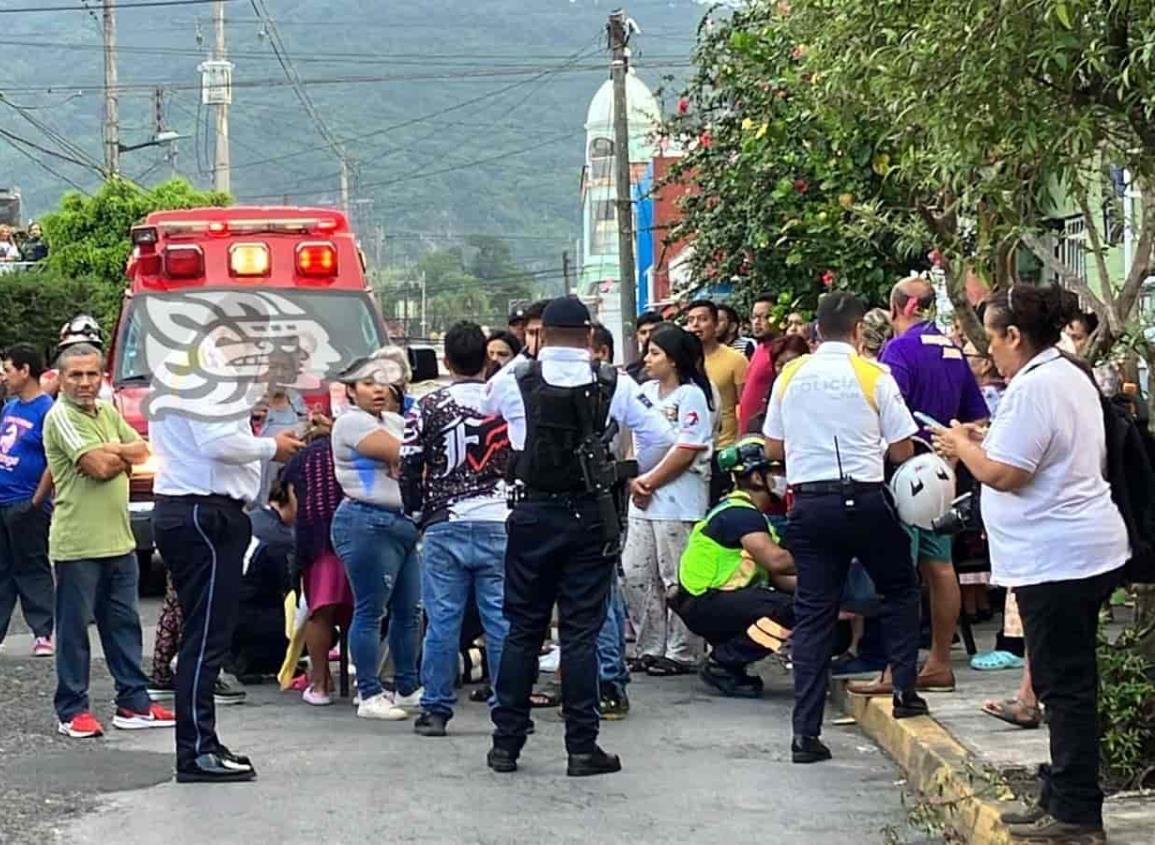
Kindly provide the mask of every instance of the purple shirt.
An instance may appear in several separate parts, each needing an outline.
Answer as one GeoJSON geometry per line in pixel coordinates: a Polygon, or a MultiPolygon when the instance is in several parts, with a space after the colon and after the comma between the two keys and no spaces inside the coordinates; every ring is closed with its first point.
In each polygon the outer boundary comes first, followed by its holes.
{"type": "MultiPolygon", "coordinates": [[[[878,359],[889,367],[911,412],[922,412],[947,426],[953,418],[963,422],[972,422],[989,416],[987,405],[962,350],[941,333],[933,322],[923,322],[912,327],[903,334],[889,341],[878,359]]],[[[926,437],[928,432],[920,422],[920,435],[926,437]]]]}

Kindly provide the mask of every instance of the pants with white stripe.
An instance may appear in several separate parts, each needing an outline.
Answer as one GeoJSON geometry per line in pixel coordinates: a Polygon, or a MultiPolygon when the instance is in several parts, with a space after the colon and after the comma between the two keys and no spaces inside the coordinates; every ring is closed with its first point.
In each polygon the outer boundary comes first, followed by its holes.
{"type": "Polygon", "coordinates": [[[175,683],[177,768],[191,765],[199,755],[217,752],[219,744],[215,729],[213,688],[229,650],[237,618],[244,555],[251,538],[251,523],[240,502],[217,496],[158,497],[153,516],[156,543],[171,576],[184,620],[175,683]]]}

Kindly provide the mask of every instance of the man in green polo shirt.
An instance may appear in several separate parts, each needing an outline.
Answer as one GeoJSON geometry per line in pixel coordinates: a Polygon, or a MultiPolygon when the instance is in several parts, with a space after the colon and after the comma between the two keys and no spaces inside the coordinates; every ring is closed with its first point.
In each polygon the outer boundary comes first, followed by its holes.
{"type": "Polygon", "coordinates": [[[100,736],[104,729],[90,711],[88,696],[90,660],[88,621],[95,618],[109,668],[118,689],[113,726],[123,729],[173,727],[175,715],[149,700],[146,676],[141,667],[142,637],[137,601],[138,569],[128,512],[130,466],[146,461],[149,448],[112,405],[97,398],[103,376],[102,353],[92,345],[79,344],[64,349],[58,362],[61,396],[46,415],[43,438],[49,468],[56,487],[55,509],[49,536],[49,555],[56,569],[57,687],[54,701],[59,733],[76,739],[100,736]]]}
{"type": "Polygon", "coordinates": [[[793,608],[794,572],[792,555],[778,544],[778,537],[765,514],[771,503],[772,484],[767,476],[770,464],[760,437],[750,436],[718,453],[718,467],[734,476],[735,488],[694,527],[679,565],[679,590],[671,605],[690,630],[708,640],[713,650],[699,673],[702,680],[725,695],[739,697],[758,697],[763,689],[761,679],[746,673],[746,666],[778,651],[789,637],[794,620],[793,608]]]}

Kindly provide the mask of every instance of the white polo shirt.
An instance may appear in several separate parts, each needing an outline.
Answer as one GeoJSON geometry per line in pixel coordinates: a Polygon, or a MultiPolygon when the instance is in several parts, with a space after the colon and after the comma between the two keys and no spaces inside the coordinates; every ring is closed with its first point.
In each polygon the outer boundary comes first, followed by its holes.
{"type": "Polygon", "coordinates": [[[772,391],[763,432],[767,438],[785,441],[787,481],[792,484],[839,479],[839,456],[843,474],[859,482],[880,482],[884,480],[884,447],[912,436],[919,430],[893,377],[876,363],[859,359],[859,366],[872,367],[873,407],[851,362],[856,355],[852,345],[842,342],[824,342],[814,354],[803,360],[789,379],[776,378],[772,391]]]}
{"type": "MultiPolygon", "coordinates": [[[[669,421],[644,398],[638,385],[630,377],[618,377],[607,417],[628,428],[638,437],[658,446],[664,444],[667,449],[675,443],[675,431],[669,421]]],[[[526,432],[525,407],[515,373],[516,362],[512,362],[487,383],[484,395],[484,410],[507,420],[511,448],[519,451],[524,449],[526,432]]],[[[559,387],[575,387],[591,383],[594,379],[589,350],[548,346],[542,348],[536,360],[541,361],[543,379],[548,384],[559,387]]]]}
{"type": "Polygon", "coordinates": [[[1048,582],[1088,578],[1121,567],[1131,555],[1125,525],[1113,500],[1105,477],[1106,455],[1105,433],[1099,397],[1091,379],[1052,347],[1036,356],[1013,377],[1000,401],[983,446],[989,458],[1033,473],[1027,484],[1016,491],[1001,492],[984,486],[981,493],[981,510],[990,545],[993,581],[1002,586],[1015,587],[1048,582]]]}

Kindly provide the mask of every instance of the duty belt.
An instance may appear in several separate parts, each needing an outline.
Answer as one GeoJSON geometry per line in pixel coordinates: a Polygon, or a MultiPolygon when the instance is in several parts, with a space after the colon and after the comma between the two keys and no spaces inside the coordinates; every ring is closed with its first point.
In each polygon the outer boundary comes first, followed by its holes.
{"type": "Polygon", "coordinates": [[[862,482],[851,479],[848,486],[842,481],[837,480],[825,480],[795,484],[790,487],[794,494],[810,496],[819,495],[840,495],[848,489],[853,492],[866,492],[878,490],[884,486],[884,482],[862,482]]]}

